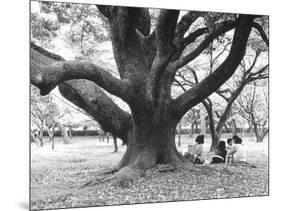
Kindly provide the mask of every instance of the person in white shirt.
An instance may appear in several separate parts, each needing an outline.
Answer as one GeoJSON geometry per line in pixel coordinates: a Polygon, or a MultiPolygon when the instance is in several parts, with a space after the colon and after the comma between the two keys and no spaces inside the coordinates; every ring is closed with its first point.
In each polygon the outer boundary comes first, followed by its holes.
{"type": "Polygon", "coordinates": [[[198,135],[195,140],[195,144],[193,146],[191,151],[186,153],[185,153],[184,157],[190,161],[196,164],[202,164],[204,163],[203,152],[204,139],[204,135],[198,135]]]}
{"type": "Polygon", "coordinates": [[[233,153],[233,162],[242,162],[246,163],[246,152],[244,147],[242,143],[242,139],[239,137],[235,135],[234,137],[233,135],[234,144],[233,148],[228,153],[228,155],[232,155],[233,153]]]}

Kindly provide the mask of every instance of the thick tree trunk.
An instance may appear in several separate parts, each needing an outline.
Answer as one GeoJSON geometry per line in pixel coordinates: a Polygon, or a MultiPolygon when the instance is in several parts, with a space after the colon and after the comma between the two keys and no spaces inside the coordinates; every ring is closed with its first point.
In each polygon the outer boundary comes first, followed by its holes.
{"type": "Polygon", "coordinates": [[[210,151],[215,151],[216,148],[220,140],[221,136],[221,134],[216,133],[212,135],[212,140],[211,144],[210,151]]]}
{"type": "Polygon", "coordinates": [[[144,117],[145,113],[141,120],[135,120],[133,124],[133,132],[128,134],[130,140],[125,153],[118,165],[118,169],[120,169],[117,174],[117,180],[122,183],[123,180],[132,180],[138,177],[142,176],[145,170],[154,166],[157,164],[165,164],[176,165],[183,162],[184,158],[179,154],[176,148],[175,141],[175,137],[176,125],[169,122],[165,122],[157,123],[149,116],[144,117]]]}

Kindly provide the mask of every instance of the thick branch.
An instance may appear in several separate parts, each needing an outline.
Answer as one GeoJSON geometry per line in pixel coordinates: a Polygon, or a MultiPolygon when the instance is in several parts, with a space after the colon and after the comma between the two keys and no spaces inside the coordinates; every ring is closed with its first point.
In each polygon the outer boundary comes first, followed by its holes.
{"type": "MultiPolygon", "coordinates": [[[[96,120],[97,120],[104,130],[110,132],[116,136],[120,138],[125,142],[127,142],[127,134],[131,129],[131,115],[121,109],[103,92],[101,88],[94,83],[90,81],[84,80],[70,80],[59,85],[59,89],[61,93],[64,97],[72,102],[87,112],[96,120]]],[[[39,47],[34,45],[31,51],[32,60],[33,64],[31,66],[35,65],[35,69],[31,71],[31,77],[37,84],[38,76],[34,73],[37,73],[41,67],[40,66],[44,67],[44,71],[49,71],[49,69],[46,70],[45,68],[49,66],[57,68],[61,68],[59,64],[62,64],[58,61],[65,61],[62,57],[51,53],[39,47]]],[[[48,80],[58,80],[54,78],[60,75],[53,73],[52,74],[48,73],[48,80]]],[[[44,79],[46,76],[43,74],[40,79],[44,79]]],[[[43,89],[43,91],[47,89],[43,89]]]]}
{"type": "Polygon", "coordinates": [[[140,31],[143,35],[148,36],[150,32],[151,23],[149,11],[147,8],[135,8],[127,7],[109,6],[97,5],[98,10],[107,18],[108,18],[109,22],[113,22],[113,19],[117,19],[122,17],[120,16],[129,15],[124,13],[129,12],[129,10],[132,10],[134,14],[130,13],[133,15],[128,18],[134,18],[130,20],[122,20],[125,21],[134,21],[134,27],[140,31]]]}
{"type": "Polygon", "coordinates": [[[175,37],[174,41],[175,45],[179,45],[182,42],[184,35],[193,23],[200,17],[201,13],[202,12],[193,11],[189,11],[183,16],[177,25],[175,33],[175,37]]]}
{"type": "Polygon", "coordinates": [[[156,50],[156,55],[152,64],[150,78],[147,85],[147,93],[149,101],[154,101],[156,93],[157,86],[164,71],[174,50],[173,43],[172,43],[174,36],[177,21],[179,13],[179,10],[161,10],[157,23],[155,31],[155,39],[157,51],[156,50]]]}
{"type": "Polygon", "coordinates": [[[42,95],[46,95],[59,84],[65,81],[73,79],[85,79],[90,80],[94,82],[103,88],[110,93],[119,97],[123,99],[128,99],[129,82],[127,81],[118,79],[112,76],[110,73],[96,65],[89,62],[83,61],[52,61],[47,57],[31,47],[31,83],[36,86],[40,89],[42,95]]]}
{"type": "Polygon", "coordinates": [[[132,124],[131,119],[131,115],[121,109],[94,83],[86,80],[72,80],[59,85],[59,90],[63,97],[64,97],[76,105],[84,110],[88,113],[101,125],[102,129],[106,132],[110,132],[114,135],[123,140],[126,141],[127,136],[127,132],[131,129],[132,124]]]}
{"type": "MultiPolygon", "coordinates": [[[[217,29],[212,32],[200,43],[198,47],[193,50],[192,52],[178,60],[173,63],[173,70],[175,71],[185,65],[192,61],[194,59],[204,51],[214,39],[232,29],[236,26],[236,22],[234,21],[227,21],[220,24],[217,29]]],[[[205,32],[204,31],[203,29],[201,33],[205,32]]]]}
{"type": "Polygon", "coordinates": [[[149,35],[150,31],[150,19],[149,10],[141,8],[125,7],[98,6],[98,8],[102,14],[104,14],[108,19],[110,26],[110,32],[114,56],[120,75],[122,79],[126,78],[130,78],[131,75],[137,71],[143,71],[148,70],[151,65],[155,52],[153,49],[153,46],[149,45],[145,42],[145,36],[149,35]],[[136,67],[145,67],[141,70],[136,70],[136,67]]]}
{"type": "Polygon", "coordinates": [[[238,21],[236,29],[234,34],[233,43],[229,54],[225,61],[210,75],[199,83],[199,84],[189,90],[180,96],[174,101],[174,105],[177,112],[176,112],[179,118],[187,111],[194,106],[200,102],[214,92],[226,81],[230,78],[235,71],[244,56],[247,43],[249,35],[251,30],[251,26],[254,16],[248,15],[239,15],[238,21]]]}

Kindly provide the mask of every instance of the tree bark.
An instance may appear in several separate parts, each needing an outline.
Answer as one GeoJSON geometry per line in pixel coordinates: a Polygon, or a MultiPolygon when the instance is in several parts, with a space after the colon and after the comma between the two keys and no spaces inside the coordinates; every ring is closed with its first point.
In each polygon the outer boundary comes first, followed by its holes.
{"type": "Polygon", "coordinates": [[[123,180],[132,180],[135,178],[142,176],[145,170],[154,166],[159,163],[164,163],[177,166],[179,163],[183,163],[184,159],[177,151],[175,143],[175,136],[176,124],[169,122],[162,123],[157,121],[156,123],[153,119],[152,120],[150,115],[144,114],[141,119],[135,118],[133,124],[133,128],[134,134],[130,134],[131,138],[124,155],[118,165],[118,169],[122,169],[117,173],[117,180],[122,183],[123,180]]]}

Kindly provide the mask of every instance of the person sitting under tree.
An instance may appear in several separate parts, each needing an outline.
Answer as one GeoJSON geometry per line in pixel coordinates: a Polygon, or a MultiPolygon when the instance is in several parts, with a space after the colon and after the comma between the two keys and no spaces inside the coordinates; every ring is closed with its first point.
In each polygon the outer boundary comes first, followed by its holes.
{"type": "Polygon", "coordinates": [[[204,162],[203,156],[202,155],[203,151],[204,139],[204,135],[198,135],[195,140],[195,145],[194,143],[193,148],[191,152],[187,152],[184,156],[188,159],[192,161],[193,163],[198,164],[203,164],[204,162]]]}
{"type": "Polygon", "coordinates": [[[228,155],[233,155],[233,162],[237,163],[241,162],[242,163],[247,163],[246,160],[246,152],[244,147],[242,143],[243,142],[241,138],[236,135],[234,137],[233,135],[234,144],[233,149],[228,152],[228,155]]]}
{"type": "Polygon", "coordinates": [[[226,154],[227,154],[225,141],[223,141],[221,140],[218,145],[215,151],[215,155],[212,158],[211,164],[219,163],[223,163],[225,162],[226,154]]]}

